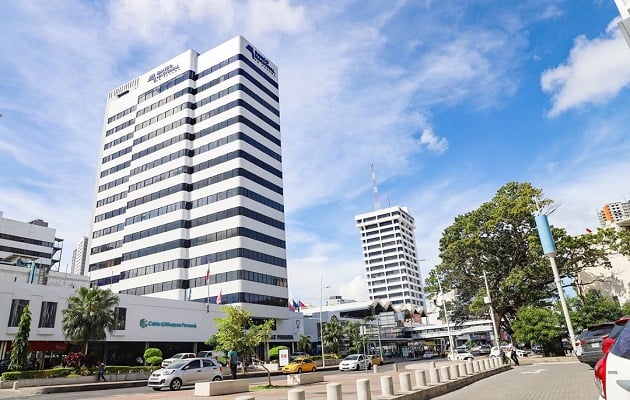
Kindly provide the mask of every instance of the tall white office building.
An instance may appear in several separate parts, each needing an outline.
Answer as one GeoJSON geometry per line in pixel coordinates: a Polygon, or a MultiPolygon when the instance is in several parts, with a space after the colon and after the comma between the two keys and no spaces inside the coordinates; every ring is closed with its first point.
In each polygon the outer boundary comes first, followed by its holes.
{"type": "Polygon", "coordinates": [[[424,298],[421,271],[418,258],[414,231],[415,227],[414,219],[409,213],[408,208],[395,206],[355,216],[356,225],[360,232],[370,300],[387,300],[396,305],[424,306],[424,298]]]}
{"type": "Polygon", "coordinates": [[[84,236],[78,242],[74,250],[73,251],[71,263],[71,272],[76,275],[86,275],[86,265],[88,249],[88,238],[84,236]]]}
{"type": "Polygon", "coordinates": [[[238,303],[242,305],[288,307],[288,301],[279,106],[278,68],[245,38],[238,36],[202,54],[189,50],[120,86],[108,94],[103,133],[103,142],[89,248],[89,274],[92,285],[105,286],[119,293],[214,303],[238,303]]]}

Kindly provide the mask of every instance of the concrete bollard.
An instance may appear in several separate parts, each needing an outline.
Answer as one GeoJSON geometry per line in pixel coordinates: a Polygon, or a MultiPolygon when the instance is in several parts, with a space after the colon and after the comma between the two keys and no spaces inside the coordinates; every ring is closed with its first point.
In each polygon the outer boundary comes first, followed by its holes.
{"type": "Polygon", "coordinates": [[[371,394],[370,383],[369,379],[360,379],[356,381],[357,391],[357,400],[371,400],[371,394]]]}
{"type": "Polygon", "coordinates": [[[461,377],[465,377],[467,374],[466,368],[466,364],[465,363],[461,363],[457,365],[458,371],[458,376],[461,377]]]}
{"type": "Polygon", "coordinates": [[[441,383],[450,381],[451,377],[450,376],[449,370],[449,366],[441,366],[439,370],[439,382],[441,383]]]}
{"type": "Polygon", "coordinates": [[[437,368],[436,363],[435,361],[432,361],[428,364],[430,364],[430,368],[437,368]]]}
{"type": "Polygon", "coordinates": [[[19,388],[19,381],[15,381],[14,383],[13,381],[13,385],[12,389],[14,390],[18,390],[19,388]]]}
{"type": "Polygon", "coordinates": [[[450,372],[449,370],[451,380],[455,380],[459,378],[458,368],[458,364],[454,364],[449,366],[450,370],[450,372]]]}
{"type": "Polygon", "coordinates": [[[425,370],[416,370],[414,374],[415,374],[416,387],[424,387],[428,386],[427,383],[427,371],[425,370]]]}
{"type": "Polygon", "coordinates": [[[252,395],[244,395],[236,398],[235,400],[255,400],[255,397],[252,395]]]}
{"type": "Polygon", "coordinates": [[[490,368],[490,359],[486,359],[482,361],[484,361],[484,367],[485,371],[488,371],[490,368]]]}
{"type": "Polygon", "coordinates": [[[394,391],[393,380],[392,376],[383,376],[380,378],[381,388],[381,393],[382,397],[393,397],[394,395],[394,391]]]}
{"type": "Polygon", "coordinates": [[[473,362],[474,361],[470,360],[469,361],[465,363],[465,369],[466,375],[472,375],[473,373],[473,362]]]}
{"type": "Polygon", "coordinates": [[[337,383],[331,383],[327,385],[327,400],[342,400],[342,389],[341,384],[337,383]]]}
{"type": "Polygon", "coordinates": [[[378,373],[379,367],[378,365],[373,365],[373,371],[376,375],[378,373]]]}
{"type": "Polygon", "coordinates": [[[407,372],[403,373],[400,373],[399,376],[400,388],[401,392],[410,392],[412,391],[411,382],[411,374],[407,372]]]}
{"type": "Polygon", "coordinates": [[[480,365],[481,360],[476,360],[472,363],[473,373],[479,373],[480,371],[480,365]]]}
{"type": "Polygon", "coordinates": [[[440,381],[439,376],[439,370],[436,368],[434,367],[429,369],[429,384],[433,385],[437,385],[440,381]]]}
{"type": "Polygon", "coordinates": [[[398,372],[398,366],[397,364],[393,364],[393,372],[398,372]]]}
{"type": "Polygon", "coordinates": [[[305,400],[305,390],[303,389],[292,389],[288,391],[288,400],[305,400]]]}

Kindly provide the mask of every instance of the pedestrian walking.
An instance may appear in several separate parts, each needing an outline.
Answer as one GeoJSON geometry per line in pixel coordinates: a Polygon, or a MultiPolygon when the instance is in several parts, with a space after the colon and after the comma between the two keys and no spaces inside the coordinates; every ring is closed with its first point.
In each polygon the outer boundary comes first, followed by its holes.
{"type": "Polygon", "coordinates": [[[105,368],[105,364],[102,362],[100,362],[98,366],[97,377],[97,382],[101,380],[106,381],[105,376],[104,378],[105,368]]]}
{"type": "Polygon", "coordinates": [[[236,378],[237,372],[238,357],[237,352],[233,349],[228,352],[228,356],[230,367],[231,375],[233,380],[237,379],[236,378]]]}
{"type": "Polygon", "coordinates": [[[518,366],[520,365],[518,359],[518,357],[516,353],[516,350],[512,343],[511,342],[508,346],[508,350],[510,353],[510,358],[514,363],[517,367],[518,366]]]}

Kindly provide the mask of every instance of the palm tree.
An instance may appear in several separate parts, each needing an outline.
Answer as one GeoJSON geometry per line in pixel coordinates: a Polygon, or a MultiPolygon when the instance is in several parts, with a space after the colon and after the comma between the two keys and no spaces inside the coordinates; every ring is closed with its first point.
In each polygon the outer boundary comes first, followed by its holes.
{"type": "Polygon", "coordinates": [[[329,322],[325,323],[323,327],[323,338],[325,349],[332,353],[338,354],[340,344],[342,339],[342,327],[340,322],[335,316],[331,317],[329,322]]]}
{"type": "Polygon", "coordinates": [[[109,289],[105,290],[95,287],[90,289],[82,287],[77,290],[75,295],[68,298],[68,307],[62,311],[62,330],[66,338],[73,343],[82,343],[84,354],[87,354],[88,344],[89,341],[101,341],[106,339],[105,328],[110,332],[114,329],[115,317],[114,307],[118,305],[119,298],[109,289]]]}
{"type": "Polygon", "coordinates": [[[298,340],[297,345],[298,350],[306,353],[311,354],[312,349],[312,345],[311,338],[308,336],[304,335],[300,335],[298,340]]]}

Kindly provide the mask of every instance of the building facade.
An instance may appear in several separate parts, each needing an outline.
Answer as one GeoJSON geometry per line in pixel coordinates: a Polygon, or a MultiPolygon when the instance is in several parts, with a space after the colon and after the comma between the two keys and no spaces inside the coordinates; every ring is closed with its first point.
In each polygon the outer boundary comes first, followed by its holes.
{"type": "Polygon", "coordinates": [[[78,242],[76,247],[73,251],[71,263],[71,270],[73,274],[78,275],[85,275],[87,271],[86,270],[86,265],[88,249],[88,237],[82,237],[78,242]]]}
{"type": "Polygon", "coordinates": [[[421,271],[418,258],[414,231],[415,227],[414,219],[406,207],[395,206],[355,216],[356,225],[360,232],[370,300],[387,300],[396,305],[406,304],[414,306],[425,306],[423,291],[421,271]]]}
{"type": "Polygon", "coordinates": [[[601,227],[607,227],[614,226],[624,221],[630,220],[630,201],[626,202],[617,202],[606,204],[602,208],[602,210],[598,212],[598,216],[601,227]]]}
{"type": "Polygon", "coordinates": [[[95,205],[89,242],[89,274],[92,285],[110,287],[115,293],[212,303],[237,304],[253,309],[265,308],[264,314],[273,317],[288,312],[288,298],[279,105],[278,68],[242,36],[238,36],[202,54],[189,50],[115,89],[108,94],[95,205]]]}
{"type": "Polygon", "coordinates": [[[57,238],[55,229],[48,227],[48,223],[40,219],[33,220],[28,223],[5,218],[2,211],[0,211],[0,262],[4,264],[11,264],[15,265],[26,266],[28,262],[32,262],[36,270],[38,279],[45,279],[47,272],[53,269],[58,269],[63,245],[63,239],[57,238]]]}

